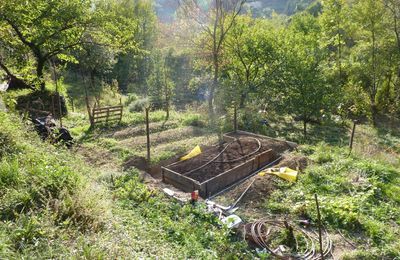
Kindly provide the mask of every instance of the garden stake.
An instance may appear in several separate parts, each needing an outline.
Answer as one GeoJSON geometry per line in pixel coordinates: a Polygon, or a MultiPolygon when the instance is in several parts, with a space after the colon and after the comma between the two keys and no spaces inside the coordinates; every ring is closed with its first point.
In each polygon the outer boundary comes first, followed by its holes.
{"type": "Polygon", "coordinates": [[[150,138],[149,121],[149,112],[150,108],[148,107],[145,108],[145,109],[146,131],[147,147],[147,162],[149,166],[150,164],[150,138]]]}
{"type": "Polygon", "coordinates": [[[315,192],[315,198],[317,210],[318,222],[319,239],[320,250],[321,258],[323,260],[324,260],[324,255],[322,241],[322,236],[321,219],[319,205],[317,195],[315,192]]]}
{"type": "Polygon", "coordinates": [[[355,132],[356,124],[357,124],[357,120],[354,120],[353,122],[353,126],[351,136],[349,146],[349,150],[350,148],[349,154],[351,154],[352,149],[353,145],[353,141],[355,132]]]}

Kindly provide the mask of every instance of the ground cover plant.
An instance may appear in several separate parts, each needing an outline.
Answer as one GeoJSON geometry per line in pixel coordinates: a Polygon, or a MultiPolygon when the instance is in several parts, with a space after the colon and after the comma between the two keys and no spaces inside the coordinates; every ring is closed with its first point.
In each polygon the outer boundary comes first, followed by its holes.
{"type": "MultiPolygon", "coordinates": [[[[400,192],[400,0],[295,0],[270,1],[230,0],[79,0],[60,1],[38,0],[1,0],[0,5],[0,259],[68,259],[85,258],[111,259],[116,258],[273,259],[273,253],[247,244],[241,229],[231,232],[200,203],[193,205],[169,198],[162,189],[173,188],[179,198],[190,198],[188,194],[162,182],[161,166],[177,160],[194,148],[220,144],[225,133],[239,129],[299,144],[293,151],[272,151],[283,156],[277,167],[289,167],[299,171],[297,182],[289,183],[274,175],[260,173],[214,199],[225,205],[232,204],[253,180],[253,185],[239,203],[236,213],[247,223],[273,217],[316,222],[314,195],[319,196],[323,225],[333,237],[333,259],[395,259],[399,258],[400,192]],[[75,140],[69,150],[60,142],[59,133],[70,134],[75,140]],[[42,116],[46,126],[37,126],[44,140],[36,133],[32,122],[42,116]],[[111,118],[113,106],[122,106],[122,118],[111,118]],[[93,119],[100,114],[106,123],[98,123],[93,119]]],[[[218,161],[189,176],[202,180],[230,166],[225,162],[218,161]]],[[[276,247],[289,241],[287,228],[272,241],[276,247]]],[[[182,163],[183,171],[203,163],[203,156],[182,163]]],[[[233,148],[248,154],[239,141],[233,148]]]]}
{"type": "Polygon", "coordinates": [[[111,181],[110,176],[116,172],[100,173],[96,169],[86,165],[80,156],[71,154],[64,148],[41,142],[34,132],[27,133],[24,129],[32,127],[24,125],[18,117],[0,113],[1,153],[1,194],[0,198],[1,216],[0,233],[1,243],[0,252],[1,258],[11,258],[32,257],[37,258],[70,257],[99,258],[130,257],[144,257],[156,254],[168,258],[185,256],[190,257],[216,258],[224,254],[232,254],[232,257],[246,256],[246,250],[243,243],[231,241],[230,231],[218,225],[214,216],[205,213],[204,209],[188,205],[184,206],[166,199],[159,191],[149,190],[140,180],[138,172],[134,170],[122,174],[111,181]]]}

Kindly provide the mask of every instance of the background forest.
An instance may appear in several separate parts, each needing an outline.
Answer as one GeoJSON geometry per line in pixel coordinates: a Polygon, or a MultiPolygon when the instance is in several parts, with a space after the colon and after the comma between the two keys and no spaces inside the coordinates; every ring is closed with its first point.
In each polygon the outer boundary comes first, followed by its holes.
{"type": "Polygon", "coordinates": [[[394,259],[400,255],[400,181],[400,120],[400,0],[87,0],[1,0],[0,5],[0,141],[0,258],[83,258],[92,259],[160,257],[164,258],[239,259],[270,259],[269,253],[252,250],[201,207],[183,206],[157,191],[136,168],[127,166],[133,158],[146,156],[145,116],[143,110],[150,111],[151,153],[144,162],[153,165],[187,151],[199,144],[218,143],[223,132],[234,130],[234,114],[239,129],[297,142],[300,146],[296,153],[306,157],[312,162],[293,185],[278,180],[276,189],[262,201],[262,214],[297,217],[305,215],[316,221],[311,203],[313,194],[318,192],[324,224],[332,232],[342,232],[350,241],[335,259],[394,259]],[[72,150],[41,141],[26,118],[29,108],[49,111],[70,130],[77,142],[72,150]],[[118,126],[102,125],[97,128],[92,125],[93,107],[123,104],[123,118],[118,126]],[[352,154],[348,150],[348,138],[354,121],[358,124],[352,154]]]}
{"type": "Polygon", "coordinates": [[[46,79],[51,77],[51,64],[55,65],[62,75],[59,80],[70,86],[66,88],[67,95],[72,101],[84,93],[82,85],[89,83],[89,95],[99,99],[104,88],[109,87],[125,95],[151,96],[158,107],[173,105],[180,108],[195,101],[208,100],[210,111],[218,110],[221,114],[235,104],[240,109],[255,109],[294,115],[296,119],[303,121],[305,130],[307,123],[334,116],[369,119],[376,125],[378,115],[399,116],[399,55],[400,51],[399,6],[397,1],[328,1],[317,2],[291,1],[264,1],[253,2],[231,1],[221,3],[221,9],[216,5],[193,1],[187,1],[173,7],[166,2],[153,3],[149,1],[97,1],[94,9],[89,2],[54,3],[46,1],[32,4],[32,8],[5,1],[2,5],[1,65],[3,75],[19,84],[44,90],[46,79]],[[157,18],[156,9],[161,17],[169,17],[165,23],[157,18]],[[174,15],[165,15],[169,9],[164,6],[171,6],[174,15]],[[269,12],[269,7],[282,13],[269,12]]]}

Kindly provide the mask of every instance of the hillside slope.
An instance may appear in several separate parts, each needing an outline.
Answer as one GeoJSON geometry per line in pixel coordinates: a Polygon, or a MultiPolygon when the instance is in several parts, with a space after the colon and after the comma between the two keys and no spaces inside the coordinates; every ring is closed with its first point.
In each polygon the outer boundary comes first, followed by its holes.
{"type": "Polygon", "coordinates": [[[165,197],[157,191],[148,189],[141,181],[136,170],[123,172],[118,169],[101,171],[85,162],[81,156],[63,148],[41,142],[29,124],[24,123],[16,116],[0,112],[0,259],[47,259],[51,258],[64,259],[78,258],[95,259],[108,259],[123,258],[128,259],[147,258],[156,256],[169,259],[182,258],[218,258],[222,256],[239,255],[246,251],[243,243],[230,241],[229,231],[218,227],[215,217],[205,213],[202,207],[193,207],[189,205],[182,205],[165,197]]]}
{"type": "MultiPolygon", "coordinates": [[[[274,11],[280,14],[291,15],[296,12],[304,10],[316,0],[258,0],[256,1],[247,1],[246,7],[251,9],[254,15],[259,16],[269,14],[274,11]]],[[[156,0],[155,3],[156,12],[159,19],[163,22],[169,22],[173,20],[177,9],[179,6],[178,0],[156,0]]]]}

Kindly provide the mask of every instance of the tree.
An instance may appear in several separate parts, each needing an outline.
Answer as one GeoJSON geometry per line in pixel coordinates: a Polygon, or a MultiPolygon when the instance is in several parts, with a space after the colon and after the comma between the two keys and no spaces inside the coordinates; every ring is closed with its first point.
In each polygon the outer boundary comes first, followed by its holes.
{"type": "Polygon", "coordinates": [[[307,124],[316,120],[320,117],[324,110],[329,110],[332,90],[331,86],[327,83],[322,70],[321,64],[326,57],[326,50],[320,46],[319,41],[321,34],[321,29],[315,18],[310,15],[304,14],[294,16],[288,29],[282,31],[278,46],[282,46],[277,50],[281,59],[281,65],[280,75],[278,75],[279,81],[276,81],[275,87],[276,95],[281,98],[279,105],[283,111],[293,114],[303,122],[303,131],[305,138],[307,134],[307,124]]]}
{"type": "Polygon", "coordinates": [[[123,9],[119,1],[91,0],[50,1],[46,0],[19,0],[13,1],[7,0],[0,3],[0,66],[10,78],[20,75],[27,85],[33,84],[39,86],[43,91],[45,87],[44,70],[47,62],[54,57],[67,61],[77,61],[71,52],[81,49],[83,44],[94,44],[122,49],[135,48],[137,44],[134,40],[132,27],[136,24],[136,20],[120,15],[123,9]]]}
{"type": "Polygon", "coordinates": [[[119,54],[116,60],[117,60],[113,73],[118,82],[119,88],[122,92],[136,91],[144,95],[147,82],[146,82],[151,72],[151,52],[153,51],[156,40],[157,32],[157,18],[155,14],[153,1],[147,0],[125,0],[120,2],[121,8],[119,15],[126,18],[135,20],[136,24],[131,29],[133,32],[135,41],[137,44],[137,49],[132,50],[119,54]]]}
{"type": "Polygon", "coordinates": [[[353,84],[358,84],[361,88],[368,96],[371,115],[373,124],[376,125],[377,121],[378,108],[377,103],[377,94],[384,83],[390,69],[390,65],[387,61],[388,55],[387,50],[389,41],[388,40],[389,35],[387,32],[388,25],[387,20],[387,14],[382,1],[367,0],[357,1],[353,9],[353,18],[356,24],[359,28],[355,36],[356,41],[356,45],[352,50],[352,78],[353,84]]]}
{"type": "MultiPolygon", "coordinates": [[[[0,2],[0,66],[10,78],[17,78],[17,75],[21,75],[23,81],[28,85],[34,84],[39,86],[43,91],[45,86],[44,75],[44,68],[47,62],[53,57],[61,54],[67,51],[78,47],[81,43],[82,37],[91,20],[90,7],[90,1],[86,0],[55,1],[39,0],[32,1],[18,0],[12,1],[7,0],[0,2]],[[35,70],[34,77],[30,76],[31,72],[31,68],[35,70]]],[[[69,56],[62,56],[63,59],[69,59],[69,56]]]]}
{"type": "Polygon", "coordinates": [[[166,113],[166,120],[168,120],[171,101],[175,85],[170,76],[171,72],[171,68],[169,67],[170,63],[169,64],[172,54],[171,50],[167,54],[155,53],[153,56],[153,69],[148,80],[148,93],[152,98],[153,104],[157,107],[163,107],[166,113]]]}
{"type": "Polygon", "coordinates": [[[344,50],[346,46],[346,33],[348,33],[348,21],[349,13],[348,6],[345,0],[327,0],[323,2],[323,12],[320,17],[323,33],[323,43],[330,51],[331,56],[328,60],[327,72],[332,71],[333,76],[331,77],[336,81],[335,83],[339,85],[340,89],[345,83],[343,68],[344,50]]]}
{"type": "Polygon", "coordinates": [[[90,118],[91,116],[91,108],[89,95],[95,97],[98,106],[100,102],[100,97],[104,86],[113,86],[115,81],[114,70],[118,57],[128,52],[139,52],[137,41],[135,37],[136,33],[135,29],[137,21],[133,14],[126,14],[126,2],[133,2],[129,0],[125,1],[120,1],[98,0],[92,10],[92,27],[86,30],[82,37],[79,49],[68,52],[76,60],[76,64],[71,64],[69,68],[79,72],[82,76],[85,93],[85,97],[86,107],[90,118]],[[90,78],[86,82],[86,76],[90,78]]]}
{"type": "Polygon", "coordinates": [[[198,51],[201,56],[211,68],[213,81],[209,86],[208,107],[211,118],[214,114],[214,109],[213,104],[215,91],[218,87],[222,60],[221,56],[224,43],[229,32],[232,28],[237,17],[241,13],[243,5],[247,0],[208,0],[204,6],[203,1],[195,0],[181,0],[181,11],[192,23],[197,25],[202,33],[201,39],[196,43],[198,51]]]}
{"type": "Polygon", "coordinates": [[[240,16],[236,20],[231,32],[226,41],[225,59],[226,61],[223,69],[223,73],[226,83],[231,85],[235,85],[235,91],[231,90],[227,92],[231,94],[237,93],[239,96],[236,103],[240,108],[244,107],[246,100],[250,94],[259,93],[259,87],[266,84],[270,79],[271,74],[273,74],[277,59],[275,52],[274,42],[273,38],[275,34],[275,26],[279,26],[263,19],[253,19],[249,16],[240,16]]]}
{"type": "Polygon", "coordinates": [[[394,110],[397,110],[398,114],[400,114],[400,0],[384,0],[385,6],[389,13],[390,29],[393,30],[395,37],[395,45],[396,53],[395,57],[396,61],[394,67],[395,65],[395,71],[391,79],[392,85],[393,83],[394,89],[393,91],[395,94],[391,104],[394,104],[394,110]]]}

